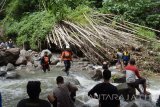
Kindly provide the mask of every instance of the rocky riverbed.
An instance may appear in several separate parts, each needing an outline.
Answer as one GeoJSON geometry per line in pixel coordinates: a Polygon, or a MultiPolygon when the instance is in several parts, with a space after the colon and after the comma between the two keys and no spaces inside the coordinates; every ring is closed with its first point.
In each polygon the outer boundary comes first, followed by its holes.
{"type": "MultiPolygon", "coordinates": [[[[27,97],[26,90],[26,85],[29,80],[40,80],[42,83],[42,92],[40,97],[43,99],[46,99],[46,97],[53,89],[56,85],[55,78],[59,75],[64,76],[64,77],[66,81],[70,81],[78,86],[79,90],[77,94],[77,96],[76,107],[97,107],[98,105],[98,101],[94,99],[92,99],[87,96],[87,92],[96,84],[102,82],[101,78],[95,81],[90,77],[92,77],[97,73],[97,69],[100,70],[102,69],[101,66],[94,65],[88,62],[86,58],[75,58],[70,71],[70,76],[66,76],[66,74],[62,71],[63,69],[63,63],[57,63],[59,58],[58,54],[52,56],[51,60],[54,62],[54,65],[51,65],[51,71],[46,73],[43,72],[40,67],[39,60],[39,54],[35,52],[31,51],[28,52],[24,50],[21,50],[18,59],[23,56],[25,60],[18,60],[22,62],[24,61],[25,63],[18,64],[16,65],[17,60],[14,64],[9,63],[5,66],[0,67],[1,78],[0,79],[0,92],[2,93],[3,103],[3,107],[15,107],[19,100],[20,100],[27,97]],[[32,57],[27,57],[30,56],[32,57]]],[[[149,88],[148,89],[151,93],[151,99],[147,100],[137,99],[135,101],[129,102],[123,101],[123,98],[121,101],[121,107],[131,107],[132,105],[136,105],[136,107],[154,107],[157,99],[160,94],[159,90],[160,86],[158,82],[156,81],[159,81],[159,75],[152,77],[151,75],[149,79],[148,77],[149,88]]],[[[111,81],[114,85],[118,85],[120,83],[113,83],[115,78],[117,74],[121,76],[114,66],[109,69],[112,71],[112,77],[113,77],[111,81]]]]}

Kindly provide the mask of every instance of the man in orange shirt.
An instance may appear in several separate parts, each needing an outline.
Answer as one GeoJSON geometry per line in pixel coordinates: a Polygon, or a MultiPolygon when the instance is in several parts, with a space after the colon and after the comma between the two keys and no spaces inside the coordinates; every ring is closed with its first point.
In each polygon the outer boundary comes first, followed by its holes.
{"type": "Polygon", "coordinates": [[[69,70],[71,65],[72,57],[72,51],[71,51],[69,46],[66,46],[66,48],[62,53],[61,57],[61,61],[64,61],[65,69],[64,71],[68,74],[66,75],[69,75],[69,70]]]}

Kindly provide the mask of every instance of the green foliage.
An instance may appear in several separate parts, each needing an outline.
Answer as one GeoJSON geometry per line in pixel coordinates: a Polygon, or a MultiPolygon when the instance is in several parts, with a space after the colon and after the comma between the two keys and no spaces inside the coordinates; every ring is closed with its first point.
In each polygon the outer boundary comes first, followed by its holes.
{"type": "Polygon", "coordinates": [[[66,18],[66,19],[71,21],[75,23],[82,24],[83,25],[88,23],[89,22],[85,19],[84,14],[90,13],[92,9],[87,6],[83,5],[78,6],[75,10],[72,10],[72,12],[68,13],[67,17],[66,18]]]}
{"type": "Polygon", "coordinates": [[[135,27],[135,28],[138,32],[137,33],[138,35],[144,37],[146,39],[156,39],[156,35],[155,32],[147,30],[143,28],[139,27],[135,27]]]}
{"type": "Polygon", "coordinates": [[[7,35],[11,34],[12,33],[16,33],[18,35],[17,39],[17,43],[18,45],[22,45],[24,42],[29,41],[30,44],[33,49],[37,48],[37,42],[40,41],[44,40],[46,35],[47,35],[49,31],[50,32],[51,27],[54,25],[55,21],[55,17],[51,14],[49,13],[51,12],[42,11],[44,12],[35,12],[31,14],[25,15],[19,22],[14,20],[12,24],[11,21],[10,21],[5,24],[6,34],[7,35]]]}
{"type": "Polygon", "coordinates": [[[6,15],[12,17],[16,19],[20,19],[22,15],[26,12],[32,12],[36,10],[38,10],[38,3],[37,5],[38,0],[10,0],[9,4],[7,5],[5,11],[6,11],[6,15]]]}
{"type": "Polygon", "coordinates": [[[123,18],[126,20],[143,25],[146,25],[150,27],[158,29],[160,28],[159,25],[160,21],[158,17],[159,17],[160,10],[159,5],[160,7],[160,3],[159,1],[147,0],[106,0],[104,3],[103,8],[101,10],[102,12],[107,13],[113,13],[117,15],[123,15],[123,18]]]}

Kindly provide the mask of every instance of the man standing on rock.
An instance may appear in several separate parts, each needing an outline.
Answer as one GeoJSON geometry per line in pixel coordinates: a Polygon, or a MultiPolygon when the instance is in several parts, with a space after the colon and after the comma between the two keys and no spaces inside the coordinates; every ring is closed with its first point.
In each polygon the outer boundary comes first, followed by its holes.
{"type": "Polygon", "coordinates": [[[62,52],[61,57],[61,61],[64,61],[65,69],[64,71],[68,74],[66,75],[69,75],[69,71],[71,64],[72,58],[72,54],[73,54],[69,46],[66,46],[66,49],[62,52]]]}
{"type": "Polygon", "coordinates": [[[106,69],[103,71],[103,76],[104,82],[99,84],[98,84],[94,87],[88,92],[88,96],[92,97],[93,98],[99,99],[99,107],[120,107],[120,102],[118,93],[118,89],[116,87],[109,83],[109,81],[111,77],[111,71],[110,71],[106,69]],[[95,92],[96,94],[99,96],[95,96],[95,92]]]}
{"type": "Polygon", "coordinates": [[[46,70],[50,71],[50,67],[49,64],[51,64],[50,57],[49,58],[48,53],[47,50],[44,54],[44,55],[41,59],[41,63],[43,71],[46,72],[46,70]]]}
{"type": "Polygon", "coordinates": [[[140,76],[138,68],[135,66],[135,59],[131,58],[133,59],[130,59],[129,66],[128,64],[125,68],[126,72],[126,80],[127,84],[136,88],[140,93],[140,94],[144,93],[142,94],[149,95],[150,93],[146,91],[146,79],[140,76]],[[139,87],[139,84],[142,84],[144,91],[142,92],[139,87]],[[138,77],[138,79],[135,78],[138,77]]]}

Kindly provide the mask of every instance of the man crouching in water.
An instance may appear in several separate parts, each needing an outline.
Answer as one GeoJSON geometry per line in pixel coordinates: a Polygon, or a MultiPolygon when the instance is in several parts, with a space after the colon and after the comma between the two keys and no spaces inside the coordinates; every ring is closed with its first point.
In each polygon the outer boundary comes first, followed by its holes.
{"type": "Polygon", "coordinates": [[[51,64],[50,57],[48,56],[48,52],[45,52],[43,57],[41,59],[41,65],[44,72],[46,72],[46,70],[50,71],[50,67],[49,64],[51,64]]]}
{"type": "Polygon", "coordinates": [[[48,100],[49,100],[51,104],[53,104],[54,107],[75,107],[74,104],[75,99],[74,97],[76,96],[76,92],[78,89],[77,87],[68,82],[69,83],[64,83],[64,80],[62,76],[58,76],[56,79],[58,87],[55,89],[54,90],[52,95],[48,95],[48,100]]]}

